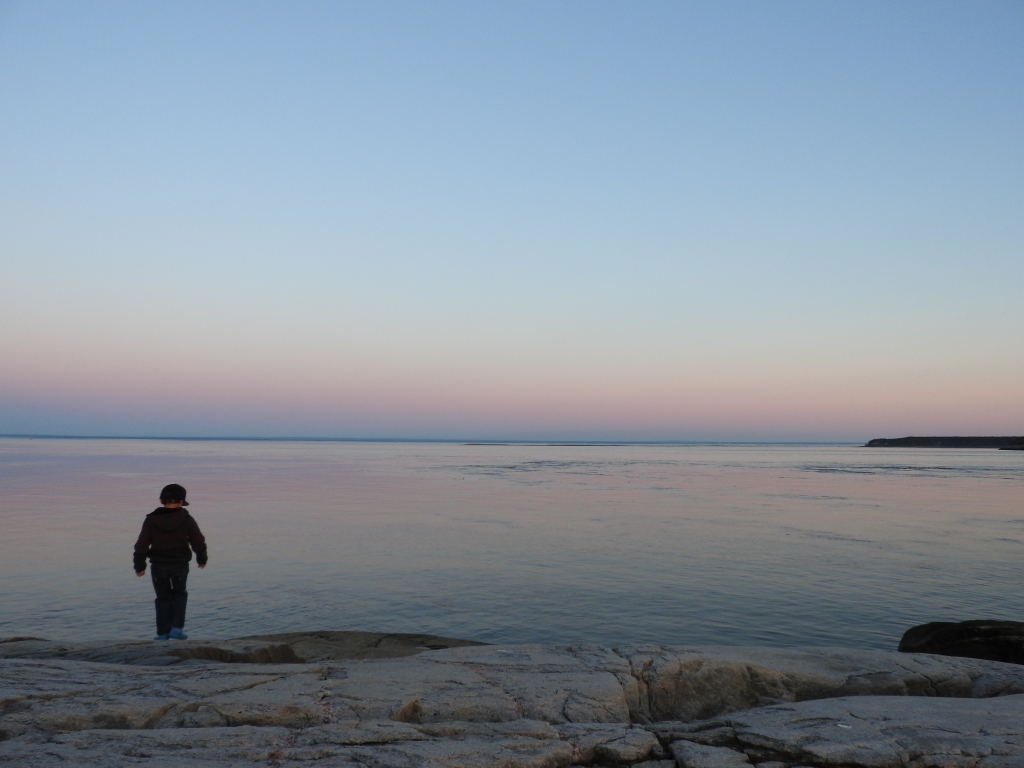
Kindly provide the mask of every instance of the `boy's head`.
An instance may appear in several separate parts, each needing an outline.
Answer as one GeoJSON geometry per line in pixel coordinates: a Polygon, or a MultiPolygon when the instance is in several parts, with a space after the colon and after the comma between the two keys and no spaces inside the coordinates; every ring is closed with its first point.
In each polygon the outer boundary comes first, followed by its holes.
{"type": "Polygon", "coordinates": [[[186,500],[186,489],[178,484],[169,484],[163,488],[160,494],[160,502],[166,506],[171,505],[189,506],[186,500]]]}

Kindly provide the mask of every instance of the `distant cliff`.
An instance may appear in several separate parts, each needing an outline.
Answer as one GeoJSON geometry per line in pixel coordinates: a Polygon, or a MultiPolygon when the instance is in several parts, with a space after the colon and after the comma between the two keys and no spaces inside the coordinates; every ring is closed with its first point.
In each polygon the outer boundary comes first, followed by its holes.
{"type": "Polygon", "coordinates": [[[975,448],[1017,450],[1024,450],[1024,437],[1004,436],[959,436],[915,437],[911,436],[899,438],[881,438],[869,440],[864,447],[901,447],[924,448],[975,448]]]}

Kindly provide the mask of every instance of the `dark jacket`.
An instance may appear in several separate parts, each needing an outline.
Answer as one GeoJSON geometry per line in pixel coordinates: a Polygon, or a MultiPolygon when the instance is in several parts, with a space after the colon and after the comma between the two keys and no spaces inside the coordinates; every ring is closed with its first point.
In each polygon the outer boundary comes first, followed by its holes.
{"type": "Polygon", "coordinates": [[[134,568],[137,573],[145,570],[147,556],[153,564],[178,564],[191,562],[193,549],[198,564],[203,565],[208,561],[205,539],[196,522],[184,508],[170,509],[161,506],[145,517],[139,537],[134,548],[134,568]]]}

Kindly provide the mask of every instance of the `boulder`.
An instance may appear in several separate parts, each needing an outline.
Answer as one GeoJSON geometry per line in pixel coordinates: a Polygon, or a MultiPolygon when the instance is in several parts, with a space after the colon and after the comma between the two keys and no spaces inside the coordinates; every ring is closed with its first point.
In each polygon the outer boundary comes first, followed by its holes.
{"type": "Polygon", "coordinates": [[[933,622],[911,628],[902,637],[898,650],[907,653],[925,653],[997,661],[1024,665],[1024,622],[988,620],[972,620],[960,622],[933,622]]]}

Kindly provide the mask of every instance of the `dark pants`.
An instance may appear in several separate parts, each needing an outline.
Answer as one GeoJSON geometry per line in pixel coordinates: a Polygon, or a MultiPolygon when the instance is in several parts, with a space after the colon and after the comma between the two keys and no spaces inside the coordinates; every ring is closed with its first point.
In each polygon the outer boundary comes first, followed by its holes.
{"type": "Polygon", "coordinates": [[[151,568],[151,576],[156,595],[155,603],[156,611],[157,635],[165,635],[173,628],[184,628],[187,599],[186,583],[189,570],[188,563],[168,565],[152,563],[151,568]]]}

